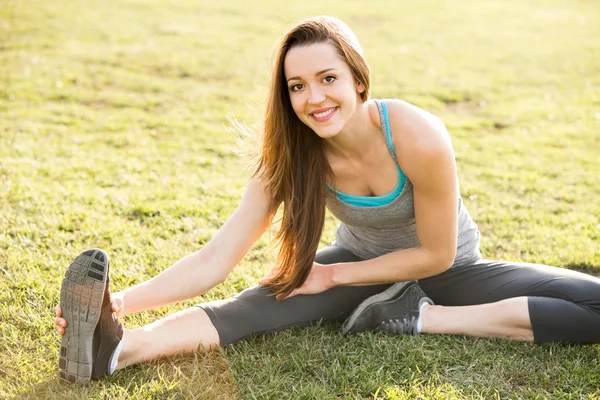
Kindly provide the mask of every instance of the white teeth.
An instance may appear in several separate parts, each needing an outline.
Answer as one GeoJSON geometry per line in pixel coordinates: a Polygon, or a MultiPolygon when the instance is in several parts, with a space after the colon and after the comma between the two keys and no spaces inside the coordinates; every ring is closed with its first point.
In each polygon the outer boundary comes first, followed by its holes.
{"type": "Polygon", "coordinates": [[[333,108],[327,111],[322,113],[314,114],[313,115],[318,118],[322,118],[332,113],[337,108],[333,108]]]}

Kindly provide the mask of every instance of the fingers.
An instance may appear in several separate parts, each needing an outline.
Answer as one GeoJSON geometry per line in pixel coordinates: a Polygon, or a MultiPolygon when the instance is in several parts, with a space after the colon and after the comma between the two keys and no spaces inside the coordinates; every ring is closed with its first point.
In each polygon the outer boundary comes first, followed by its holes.
{"type": "Polygon", "coordinates": [[[64,335],[66,326],[67,326],[67,322],[65,319],[58,317],[56,319],[55,317],[55,322],[56,328],[58,332],[60,335],[64,335]]]}
{"type": "Polygon", "coordinates": [[[297,295],[301,293],[299,291],[298,289],[294,289],[288,296],[285,296],[281,294],[276,296],[276,299],[279,300],[283,300],[288,299],[297,295]]]}
{"type": "Polygon", "coordinates": [[[258,281],[258,285],[263,285],[267,283],[267,281],[273,278],[274,274],[271,274],[271,273],[267,276],[262,278],[258,281]]]}
{"type": "Polygon", "coordinates": [[[263,278],[258,281],[258,285],[264,285],[267,281],[269,277],[264,277],[266,278],[263,278]]]}
{"type": "Polygon", "coordinates": [[[267,276],[262,278],[258,281],[258,285],[262,285],[266,284],[267,281],[272,278],[276,275],[280,267],[280,266],[276,265],[278,266],[274,266],[271,270],[267,275],[267,276]]]}
{"type": "Polygon", "coordinates": [[[123,311],[123,302],[122,298],[116,298],[112,300],[111,304],[111,308],[114,313],[119,317],[122,315],[123,311]]]}
{"type": "Polygon", "coordinates": [[[55,322],[56,328],[58,332],[60,335],[64,335],[66,326],[67,326],[67,321],[63,318],[62,317],[62,310],[59,304],[55,308],[55,316],[56,314],[55,322]]]}

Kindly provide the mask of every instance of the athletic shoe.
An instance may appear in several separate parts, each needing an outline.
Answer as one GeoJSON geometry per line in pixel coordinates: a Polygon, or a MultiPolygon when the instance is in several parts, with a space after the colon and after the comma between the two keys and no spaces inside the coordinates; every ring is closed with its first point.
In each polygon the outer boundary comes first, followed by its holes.
{"type": "Polygon", "coordinates": [[[103,250],[93,249],[80,254],[69,267],[62,282],[60,298],[60,303],[63,318],[67,320],[67,326],[61,341],[59,361],[59,374],[61,379],[74,383],[86,383],[110,374],[109,369],[114,351],[123,337],[123,328],[120,322],[111,309],[109,283],[109,257],[103,250]]]}
{"type": "Polygon", "coordinates": [[[350,315],[345,321],[340,329],[342,334],[363,332],[368,330],[381,331],[397,334],[416,334],[420,308],[423,303],[433,304],[432,300],[428,298],[418,284],[414,281],[396,283],[383,292],[370,297],[362,302],[350,315]]]}

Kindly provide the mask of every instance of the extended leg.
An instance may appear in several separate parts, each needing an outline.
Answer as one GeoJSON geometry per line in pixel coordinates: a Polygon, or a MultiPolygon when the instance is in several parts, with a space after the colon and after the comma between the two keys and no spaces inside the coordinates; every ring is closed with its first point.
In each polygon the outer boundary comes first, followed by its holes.
{"type": "Polygon", "coordinates": [[[123,349],[119,357],[117,370],[131,365],[181,353],[188,353],[200,350],[210,350],[219,345],[219,336],[214,326],[204,310],[195,307],[178,312],[140,328],[125,331],[123,349]]]}
{"type": "MultiPolygon", "coordinates": [[[[254,334],[278,331],[295,326],[299,326],[322,320],[342,320],[360,302],[371,295],[385,289],[389,284],[365,287],[349,287],[335,288],[317,295],[305,296],[298,296],[278,302],[266,287],[256,286],[245,290],[233,298],[205,303],[193,308],[182,311],[137,329],[125,331],[123,349],[119,357],[118,368],[176,354],[212,349],[217,346],[232,343],[254,334]]],[[[333,246],[322,250],[317,254],[316,260],[323,264],[327,264],[358,259],[355,255],[341,248],[333,246]]]]}
{"type": "MultiPolygon", "coordinates": [[[[300,295],[284,300],[278,301],[266,287],[256,286],[245,290],[233,298],[205,303],[198,305],[205,310],[218,332],[221,345],[231,344],[252,335],[262,334],[310,324],[321,320],[326,321],[342,321],[365,299],[388,288],[390,284],[369,286],[347,286],[335,287],[321,293],[310,295],[300,295]]],[[[330,246],[319,251],[315,259],[318,263],[327,264],[360,260],[357,256],[338,246],[330,246]]]]}

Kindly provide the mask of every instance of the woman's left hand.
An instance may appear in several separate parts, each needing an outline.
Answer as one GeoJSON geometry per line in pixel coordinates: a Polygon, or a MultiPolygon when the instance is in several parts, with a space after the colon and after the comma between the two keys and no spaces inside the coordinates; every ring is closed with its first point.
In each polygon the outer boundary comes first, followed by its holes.
{"type": "MultiPolygon", "coordinates": [[[[287,297],[280,295],[276,296],[277,300],[283,300],[299,295],[307,295],[320,293],[329,289],[332,287],[332,270],[331,266],[324,265],[314,262],[308,277],[302,286],[293,290],[287,297]]],[[[258,283],[260,286],[265,282],[267,278],[260,279],[258,283]]]]}

